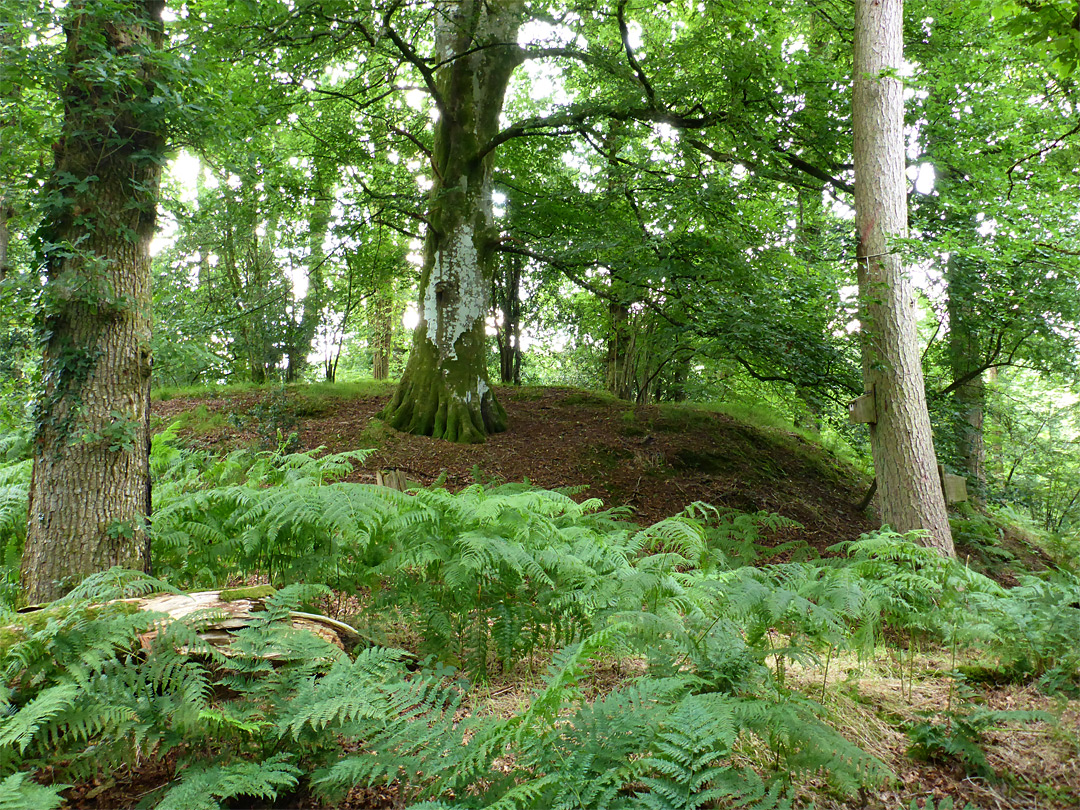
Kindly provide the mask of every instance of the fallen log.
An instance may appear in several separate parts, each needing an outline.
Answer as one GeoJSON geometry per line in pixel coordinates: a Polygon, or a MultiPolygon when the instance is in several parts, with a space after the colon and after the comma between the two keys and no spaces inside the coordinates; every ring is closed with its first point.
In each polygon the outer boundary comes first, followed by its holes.
{"type": "MultiPolygon", "coordinates": [[[[233,634],[257,620],[257,614],[265,609],[265,601],[276,592],[271,586],[252,586],[254,587],[171,594],[153,594],[118,601],[136,606],[143,611],[164,614],[158,628],[173,621],[197,619],[197,635],[226,656],[239,654],[232,648],[233,634]]],[[[351,649],[361,638],[360,634],[348,624],[321,615],[291,610],[288,615],[289,624],[296,629],[312,633],[343,650],[351,649]]],[[[156,629],[140,636],[140,644],[147,650],[160,630],[156,629]]],[[[275,658],[272,653],[267,658],[275,658]]]]}

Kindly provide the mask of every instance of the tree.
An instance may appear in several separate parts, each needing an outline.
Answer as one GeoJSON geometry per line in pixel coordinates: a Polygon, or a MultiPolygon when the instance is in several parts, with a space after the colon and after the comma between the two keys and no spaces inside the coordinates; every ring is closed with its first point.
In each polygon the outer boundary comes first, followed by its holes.
{"type": "Polygon", "coordinates": [[[907,120],[918,122],[920,155],[908,154],[922,166],[932,165],[935,183],[910,196],[912,231],[918,240],[919,258],[934,265],[940,277],[926,291],[940,321],[924,354],[931,411],[937,433],[939,458],[968,478],[971,499],[981,501],[987,489],[984,434],[987,412],[987,374],[1015,365],[1068,376],[1076,369],[1077,259],[1074,250],[1076,227],[1068,194],[1076,161],[1067,136],[1075,127],[1074,115],[1060,103],[1066,90],[1040,62],[1039,45],[1027,44],[991,13],[990,3],[940,3],[932,0],[910,16],[923,21],[907,52],[921,89],[913,95],[907,120]]]}
{"type": "Polygon", "coordinates": [[[307,288],[302,300],[295,303],[293,308],[301,310],[298,318],[294,312],[286,325],[287,336],[284,354],[287,360],[285,382],[297,382],[307,365],[314,338],[321,324],[323,300],[326,294],[325,285],[326,266],[331,258],[323,248],[331,225],[333,200],[331,187],[325,177],[327,170],[317,165],[313,172],[315,198],[309,206],[307,255],[304,262],[307,281],[307,288]]]}
{"type": "Polygon", "coordinates": [[[857,0],[855,21],[853,119],[858,273],[864,385],[874,399],[876,421],[870,424],[871,447],[878,483],[883,521],[897,531],[925,530],[927,543],[949,557],[955,554],[936,463],[917,336],[914,293],[910,280],[906,277],[895,240],[907,236],[903,88],[897,74],[903,60],[902,0],[857,0]]]}
{"type": "Polygon", "coordinates": [[[163,32],[161,0],[78,0],[67,7],[63,26],[66,42],[60,78],[65,113],[51,176],[43,194],[44,212],[40,248],[47,273],[42,314],[43,386],[37,413],[28,533],[21,568],[22,582],[30,602],[54,599],[84,575],[116,565],[132,568],[150,567],[146,519],[151,508],[148,463],[151,306],[149,244],[156,228],[156,206],[168,100],[160,60],[163,32]]]}
{"type": "Polygon", "coordinates": [[[397,429],[455,441],[474,442],[506,428],[506,414],[488,385],[486,363],[486,314],[497,258],[495,246],[500,236],[492,212],[493,140],[500,130],[500,117],[509,80],[521,57],[515,34],[524,19],[524,5],[518,2],[487,3],[482,0],[460,0],[436,10],[436,51],[441,67],[434,73],[417,61],[428,82],[438,113],[431,159],[435,178],[429,199],[428,222],[420,284],[420,319],[400,386],[381,415],[397,429]]]}
{"type": "Polygon", "coordinates": [[[500,369],[500,382],[505,385],[521,385],[523,303],[521,298],[524,261],[522,256],[506,256],[501,264],[500,271],[493,285],[492,300],[500,369]]]}

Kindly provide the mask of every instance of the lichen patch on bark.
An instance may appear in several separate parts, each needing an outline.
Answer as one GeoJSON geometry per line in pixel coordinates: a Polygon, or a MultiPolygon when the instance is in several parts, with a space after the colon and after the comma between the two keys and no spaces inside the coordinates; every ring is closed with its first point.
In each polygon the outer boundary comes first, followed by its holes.
{"type": "Polygon", "coordinates": [[[436,251],[429,281],[424,292],[423,314],[427,338],[437,349],[442,359],[454,359],[457,355],[456,345],[459,339],[483,317],[487,302],[487,288],[471,229],[466,223],[445,240],[443,249],[436,251]]]}

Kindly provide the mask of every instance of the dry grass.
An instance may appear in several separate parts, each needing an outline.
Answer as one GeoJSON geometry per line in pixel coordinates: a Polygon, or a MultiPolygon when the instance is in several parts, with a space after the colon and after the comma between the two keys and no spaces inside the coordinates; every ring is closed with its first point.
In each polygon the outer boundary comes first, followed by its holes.
{"type": "MultiPolygon", "coordinates": [[[[860,662],[852,656],[841,656],[832,662],[831,673],[845,673],[829,683],[824,690],[825,719],[844,736],[885,763],[897,778],[874,794],[852,801],[825,794],[814,784],[804,786],[804,796],[823,809],[906,810],[913,805],[922,809],[930,799],[935,806],[949,796],[958,810],[968,803],[979,810],[1077,810],[1080,806],[1080,701],[1048,697],[1027,684],[975,690],[972,700],[995,710],[1045,711],[1057,717],[1057,722],[1013,723],[987,731],[985,749],[988,763],[999,776],[990,780],[966,774],[958,763],[917,761],[907,754],[910,743],[904,726],[926,720],[925,712],[936,716],[958,702],[956,684],[946,673],[951,662],[947,653],[930,653],[916,656],[913,678],[905,661],[903,682],[897,675],[897,661],[882,652],[872,661],[860,662]]],[[[788,674],[793,686],[814,699],[822,698],[822,668],[805,668],[788,674]]]]}

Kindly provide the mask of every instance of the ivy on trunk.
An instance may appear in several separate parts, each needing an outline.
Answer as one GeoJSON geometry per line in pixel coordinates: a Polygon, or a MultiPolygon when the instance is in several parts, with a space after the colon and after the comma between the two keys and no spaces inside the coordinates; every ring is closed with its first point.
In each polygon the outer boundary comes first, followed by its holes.
{"type": "Polygon", "coordinates": [[[20,573],[30,602],[53,600],[85,575],[112,567],[149,568],[147,521],[150,509],[149,446],[150,331],[151,323],[149,244],[155,230],[158,186],[164,146],[164,104],[151,101],[160,97],[158,63],[163,38],[161,1],[106,3],[87,0],[70,4],[66,12],[65,83],[62,90],[65,116],[50,180],[44,191],[44,215],[40,238],[48,278],[42,299],[43,389],[38,403],[28,531],[20,573]]]}

